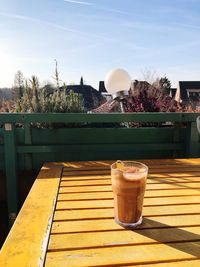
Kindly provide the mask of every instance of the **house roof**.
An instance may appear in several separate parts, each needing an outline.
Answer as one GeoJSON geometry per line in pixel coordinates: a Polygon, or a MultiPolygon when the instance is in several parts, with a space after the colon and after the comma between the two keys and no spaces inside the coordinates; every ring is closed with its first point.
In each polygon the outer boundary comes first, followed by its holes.
{"type": "Polygon", "coordinates": [[[178,85],[177,90],[176,96],[179,96],[176,98],[180,98],[183,101],[187,101],[188,99],[188,95],[187,90],[195,89],[199,90],[200,93],[200,81],[179,81],[178,85]]]}
{"type": "MultiPolygon", "coordinates": [[[[68,85],[67,88],[67,92],[72,91],[76,93],[82,94],[84,103],[84,106],[88,109],[92,109],[97,107],[104,101],[104,97],[102,96],[100,92],[93,88],[92,86],[88,85],[80,84],[82,85],[68,85]]],[[[62,87],[61,88],[62,90],[62,87]]]]}

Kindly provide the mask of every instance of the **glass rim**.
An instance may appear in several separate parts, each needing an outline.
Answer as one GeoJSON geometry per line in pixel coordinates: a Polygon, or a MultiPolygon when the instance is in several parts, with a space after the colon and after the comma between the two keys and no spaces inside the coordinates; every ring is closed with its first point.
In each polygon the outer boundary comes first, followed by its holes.
{"type": "Polygon", "coordinates": [[[144,171],[140,173],[148,172],[148,168],[149,169],[147,165],[143,163],[138,161],[124,160],[118,160],[114,162],[111,164],[111,170],[118,170],[123,172],[124,171],[118,168],[115,168],[112,166],[116,165],[117,162],[128,163],[136,164],[142,166],[144,169],[144,171]]]}

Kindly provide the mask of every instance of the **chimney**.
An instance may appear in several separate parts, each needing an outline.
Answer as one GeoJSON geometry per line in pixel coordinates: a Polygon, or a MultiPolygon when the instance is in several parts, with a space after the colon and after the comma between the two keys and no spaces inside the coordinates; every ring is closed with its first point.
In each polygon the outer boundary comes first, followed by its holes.
{"type": "Polygon", "coordinates": [[[107,91],[104,84],[104,81],[99,81],[99,92],[102,93],[107,93],[107,91]]]}

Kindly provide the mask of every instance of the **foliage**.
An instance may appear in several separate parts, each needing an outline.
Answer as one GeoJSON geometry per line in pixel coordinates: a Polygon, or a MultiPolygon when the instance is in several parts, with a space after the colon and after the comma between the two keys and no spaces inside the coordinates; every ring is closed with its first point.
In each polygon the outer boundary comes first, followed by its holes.
{"type": "Polygon", "coordinates": [[[61,91],[54,91],[53,93],[49,93],[46,88],[39,88],[39,84],[36,76],[32,76],[32,78],[30,81],[30,86],[26,82],[25,92],[22,98],[17,101],[15,112],[40,112],[44,113],[51,112],[57,112],[61,113],[70,112],[84,112],[83,104],[82,96],[71,91],[68,93],[66,93],[66,88],[61,91]]]}
{"type": "Polygon", "coordinates": [[[171,83],[169,79],[165,76],[163,77],[161,77],[159,81],[159,84],[160,88],[164,93],[168,93],[169,94],[171,86],[171,83]]]}
{"type": "MultiPolygon", "coordinates": [[[[37,77],[33,75],[29,81],[23,82],[24,89],[23,90],[23,95],[19,97],[16,101],[16,106],[14,112],[29,112],[27,113],[38,112],[44,113],[53,112],[57,112],[61,113],[70,112],[76,113],[77,112],[83,112],[84,110],[83,100],[81,95],[71,91],[67,92],[65,83],[61,90],[60,83],[57,60],[55,60],[56,66],[55,64],[55,68],[54,79],[56,84],[56,88],[52,87],[52,85],[48,85],[40,88],[39,82],[37,77]]],[[[18,85],[22,85],[22,76],[19,70],[16,75],[16,81],[18,81],[18,85]]]]}
{"type": "Polygon", "coordinates": [[[53,77],[54,81],[55,79],[57,91],[58,90],[60,89],[60,83],[61,81],[59,77],[58,67],[58,63],[56,59],[55,60],[55,71],[53,77]]]}
{"type": "MultiPolygon", "coordinates": [[[[146,82],[138,82],[130,95],[130,96],[123,100],[123,105],[125,112],[174,112],[179,111],[179,107],[177,105],[176,101],[170,97],[170,96],[163,92],[163,90],[159,88],[155,88],[155,87],[146,82]]],[[[160,126],[157,124],[150,124],[146,123],[140,124],[136,123],[135,125],[134,122],[131,126],[135,127],[142,126],[160,126]]]]}
{"type": "Polygon", "coordinates": [[[151,85],[147,82],[137,82],[134,87],[134,88],[129,97],[124,100],[123,105],[124,103],[125,112],[173,112],[177,111],[177,107],[176,103],[170,96],[165,93],[159,88],[157,88],[151,85]]]}
{"type": "Polygon", "coordinates": [[[156,71],[148,68],[145,68],[142,72],[143,80],[147,82],[149,82],[147,83],[154,85],[152,84],[156,82],[155,81],[159,80],[158,75],[156,71]]]}
{"type": "Polygon", "coordinates": [[[22,97],[24,92],[24,87],[25,79],[23,74],[19,69],[15,74],[14,80],[14,84],[12,88],[12,93],[14,101],[15,100],[22,97]]]}
{"type": "Polygon", "coordinates": [[[14,112],[15,108],[15,102],[12,100],[8,100],[2,99],[2,102],[0,106],[0,113],[3,112],[1,113],[5,112],[8,113],[6,112],[10,113],[14,112]]]}

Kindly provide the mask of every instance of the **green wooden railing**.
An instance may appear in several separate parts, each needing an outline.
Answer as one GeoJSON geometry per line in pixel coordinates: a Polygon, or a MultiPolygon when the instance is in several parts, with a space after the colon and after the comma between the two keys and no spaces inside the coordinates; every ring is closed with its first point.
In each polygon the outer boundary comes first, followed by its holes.
{"type": "Polygon", "coordinates": [[[8,210],[10,217],[15,216],[19,209],[18,200],[18,176],[23,174],[24,171],[39,170],[44,162],[51,161],[64,161],[122,159],[172,158],[197,157],[200,155],[199,135],[197,131],[196,123],[196,119],[199,113],[141,113],[119,114],[14,114],[8,114],[0,113],[0,124],[3,126],[0,129],[0,170],[6,176],[7,194],[8,210]],[[163,127],[152,127],[130,128],[119,126],[125,122],[148,122],[158,123],[163,125],[167,122],[171,122],[173,126],[163,127]],[[33,123],[47,123],[57,126],[61,123],[69,124],[67,128],[58,127],[42,128],[33,127],[33,123]],[[97,126],[101,123],[101,127],[97,126]]]}

